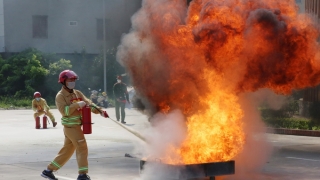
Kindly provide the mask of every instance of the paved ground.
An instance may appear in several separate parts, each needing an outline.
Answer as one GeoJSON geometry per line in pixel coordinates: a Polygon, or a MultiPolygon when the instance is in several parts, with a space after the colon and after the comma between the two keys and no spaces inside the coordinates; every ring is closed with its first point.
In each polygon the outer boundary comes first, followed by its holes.
{"type": "MultiPolygon", "coordinates": [[[[63,134],[63,129],[60,124],[54,128],[48,124],[49,129],[35,129],[33,117],[31,110],[2,110],[0,113],[0,138],[0,179],[13,180],[33,179],[31,180],[44,179],[38,175],[55,156],[62,146],[64,137],[63,134]]],[[[124,157],[125,153],[130,153],[133,151],[135,144],[141,143],[141,140],[111,120],[103,118],[99,115],[92,114],[92,118],[94,123],[93,128],[93,134],[86,135],[89,151],[89,168],[91,178],[96,180],[115,179],[132,179],[139,176],[139,159],[124,157]]],[[[74,155],[69,162],[55,174],[62,180],[76,179],[77,175],[77,167],[74,155]]],[[[134,118],[138,122],[134,123],[137,127],[142,126],[147,119],[143,116],[136,116],[135,112],[128,110],[128,126],[134,125],[130,121],[130,116],[134,118]]],[[[60,116],[57,110],[53,109],[52,112],[58,120],[60,116]]],[[[111,116],[113,116],[114,109],[107,109],[111,116]]]]}
{"type": "MultiPolygon", "coordinates": [[[[9,180],[39,180],[44,179],[38,175],[55,156],[62,146],[63,142],[63,135],[61,124],[54,129],[50,123],[49,129],[35,129],[33,117],[31,110],[0,110],[0,179],[9,180]]],[[[98,115],[92,115],[93,121],[93,134],[86,135],[89,149],[89,174],[93,180],[121,180],[126,179],[135,180],[142,179],[139,174],[139,158],[132,158],[124,157],[125,153],[129,153],[132,155],[138,155],[135,147],[142,147],[143,141],[111,120],[102,118],[98,115]]],[[[279,179],[298,179],[315,180],[320,178],[320,143],[319,138],[311,137],[280,135],[267,134],[268,138],[274,147],[274,152],[271,157],[259,173],[255,172],[242,179],[268,179],[272,180],[279,179]]],[[[139,132],[148,127],[147,117],[134,110],[127,109],[126,127],[135,131],[139,132]]],[[[55,174],[61,180],[74,180],[77,176],[77,166],[74,155],[69,162],[55,174]]],[[[114,120],[114,108],[106,109],[114,120]]],[[[52,111],[58,120],[60,116],[57,110],[53,109],[52,111]]],[[[152,180],[157,179],[148,177],[143,180],[152,180]]]]}

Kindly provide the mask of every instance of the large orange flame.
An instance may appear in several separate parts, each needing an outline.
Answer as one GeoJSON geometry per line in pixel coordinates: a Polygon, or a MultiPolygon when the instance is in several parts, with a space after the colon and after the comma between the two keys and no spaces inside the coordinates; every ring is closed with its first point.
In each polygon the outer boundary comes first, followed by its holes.
{"type": "Polygon", "coordinates": [[[318,45],[317,41],[318,31],[315,24],[309,16],[297,13],[297,7],[294,0],[193,0],[188,8],[183,0],[144,0],[142,8],[133,16],[133,30],[123,38],[117,56],[119,60],[127,69],[138,92],[147,102],[151,109],[167,113],[174,109],[181,109],[185,116],[188,129],[187,137],[180,147],[168,150],[168,156],[163,158],[169,163],[194,163],[231,160],[240,153],[245,142],[245,135],[243,129],[243,112],[238,101],[239,94],[250,91],[255,91],[261,88],[269,88],[278,93],[288,94],[294,89],[299,89],[320,84],[318,45]],[[180,154],[181,159],[169,158],[172,152],[180,154]]]}

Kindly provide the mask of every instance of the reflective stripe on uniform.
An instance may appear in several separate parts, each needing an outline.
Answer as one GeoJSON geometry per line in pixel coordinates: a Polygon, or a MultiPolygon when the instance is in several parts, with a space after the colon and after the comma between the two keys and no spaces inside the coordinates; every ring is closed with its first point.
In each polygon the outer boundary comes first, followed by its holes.
{"type": "Polygon", "coordinates": [[[81,120],[80,122],[76,122],[76,121],[81,119],[81,116],[74,116],[72,117],[65,117],[61,118],[63,126],[64,125],[79,125],[81,124],[81,120]]]}
{"type": "Polygon", "coordinates": [[[95,110],[95,109],[99,111],[99,109],[93,102],[91,105],[91,112],[94,112],[95,110]]]}
{"type": "Polygon", "coordinates": [[[79,171],[88,171],[88,167],[81,167],[80,166],[79,171]]]}
{"type": "Polygon", "coordinates": [[[60,166],[57,162],[53,161],[50,163],[60,169],[61,168],[61,164],[60,166]]]}
{"type": "Polygon", "coordinates": [[[69,116],[69,109],[70,107],[69,106],[65,106],[65,115],[68,116],[69,116]]]}

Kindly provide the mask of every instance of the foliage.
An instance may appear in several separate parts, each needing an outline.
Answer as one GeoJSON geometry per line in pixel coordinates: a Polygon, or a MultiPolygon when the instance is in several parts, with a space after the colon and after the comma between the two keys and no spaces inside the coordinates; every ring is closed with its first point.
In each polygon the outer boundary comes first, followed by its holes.
{"type": "MultiPolygon", "coordinates": [[[[89,56],[86,52],[84,47],[80,53],[76,52],[72,55],[74,56],[70,58],[73,66],[73,70],[77,73],[79,77],[79,81],[76,82],[76,87],[87,95],[90,92],[86,93],[88,88],[96,90],[102,89],[103,92],[104,84],[104,63],[103,52],[96,56],[89,56]]],[[[111,97],[112,92],[112,88],[116,80],[116,76],[124,73],[124,69],[116,60],[116,48],[111,48],[106,51],[106,66],[107,94],[111,97]]]]}
{"type": "Polygon", "coordinates": [[[72,67],[70,60],[62,59],[61,59],[57,61],[49,64],[49,74],[48,74],[45,82],[46,92],[47,92],[46,95],[52,97],[52,96],[55,97],[55,95],[61,88],[61,84],[58,83],[58,77],[61,71],[65,70],[66,69],[71,69],[72,67]]]}
{"type": "MultiPolygon", "coordinates": [[[[10,96],[1,96],[0,99],[0,108],[6,108],[4,109],[13,108],[19,108],[23,107],[26,108],[31,109],[31,106],[33,98],[17,98],[10,96]]],[[[49,102],[46,98],[47,103],[51,108],[56,106],[53,99],[49,100],[49,102]]]]}
{"type": "Polygon", "coordinates": [[[41,65],[42,56],[37,53],[35,53],[33,49],[30,49],[13,56],[6,60],[1,59],[0,64],[1,67],[0,72],[3,76],[1,80],[1,94],[4,93],[8,95],[12,95],[16,97],[23,97],[28,95],[33,94],[34,90],[38,88],[45,79],[45,77],[48,73],[48,70],[41,65]]]}
{"type": "MultiPolygon", "coordinates": [[[[61,88],[61,84],[58,83],[58,76],[61,71],[67,69],[72,69],[78,74],[79,80],[76,84],[76,88],[87,94],[88,88],[95,89],[103,89],[104,83],[104,64],[103,53],[96,55],[87,54],[84,47],[80,53],[75,52],[74,54],[49,54],[43,53],[34,48],[30,48],[18,53],[14,54],[10,57],[4,60],[0,55],[0,97],[24,98],[25,97],[32,98],[34,92],[37,91],[41,92],[42,96],[48,101],[53,101],[56,94],[61,88]]],[[[116,76],[124,73],[124,69],[116,60],[115,54],[117,49],[113,48],[106,51],[106,55],[107,93],[110,99],[112,96],[112,89],[113,85],[116,81],[116,76]]]]}
{"type": "Polygon", "coordinates": [[[310,120],[303,118],[266,118],[264,119],[263,119],[266,124],[273,127],[277,128],[281,128],[298,129],[302,129],[309,130],[313,128],[314,127],[310,120]]]}
{"type": "Polygon", "coordinates": [[[27,98],[16,98],[4,96],[5,97],[0,97],[0,107],[3,108],[7,108],[20,107],[24,107],[28,108],[28,107],[32,108],[31,107],[32,98],[31,100],[27,98]]]}
{"type": "Polygon", "coordinates": [[[262,118],[289,118],[293,116],[294,115],[299,112],[299,109],[298,100],[294,100],[290,98],[289,97],[287,101],[280,109],[276,110],[272,109],[266,106],[260,108],[260,110],[262,118]]]}
{"type": "MultiPolygon", "coordinates": [[[[320,130],[320,128],[319,123],[314,121],[315,120],[304,118],[296,118],[293,116],[299,112],[299,107],[297,98],[292,97],[294,98],[289,98],[282,108],[275,110],[271,109],[266,106],[260,108],[260,110],[262,118],[267,125],[270,126],[277,128],[299,129],[310,130],[320,130]]],[[[320,119],[320,116],[317,116],[320,108],[320,103],[316,103],[311,107],[314,119],[316,118],[320,119]]]]}
{"type": "Polygon", "coordinates": [[[39,51],[33,48],[29,48],[8,58],[7,60],[0,58],[0,83],[1,81],[0,95],[11,96],[15,98],[31,97],[35,91],[40,91],[43,95],[47,96],[51,96],[57,92],[57,88],[54,88],[57,83],[57,77],[56,73],[59,72],[65,68],[69,68],[73,66],[71,66],[70,61],[62,59],[58,60],[54,54],[46,54],[39,51]]]}

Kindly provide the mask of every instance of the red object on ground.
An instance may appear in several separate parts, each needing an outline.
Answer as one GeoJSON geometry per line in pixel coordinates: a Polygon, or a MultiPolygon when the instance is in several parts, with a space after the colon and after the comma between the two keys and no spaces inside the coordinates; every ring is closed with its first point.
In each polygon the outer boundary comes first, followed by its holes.
{"type": "Polygon", "coordinates": [[[35,119],[36,123],[35,128],[38,129],[40,129],[40,117],[36,117],[36,121],[35,119]]]}
{"type": "Polygon", "coordinates": [[[43,129],[47,129],[47,116],[43,116],[43,129]]]}
{"type": "Polygon", "coordinates": [[[92,132],[91,114],[91,108],[88,106],[86,106],[82,108],[82,125],[83,125],[82,129],[84,134],[91,134],[92,132]]]}

